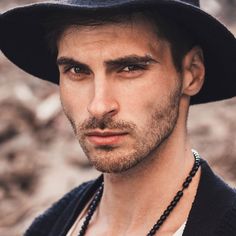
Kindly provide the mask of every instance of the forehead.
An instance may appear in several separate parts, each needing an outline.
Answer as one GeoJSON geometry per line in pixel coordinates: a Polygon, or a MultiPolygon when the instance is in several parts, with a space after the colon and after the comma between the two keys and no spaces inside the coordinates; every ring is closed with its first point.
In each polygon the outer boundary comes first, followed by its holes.
{"type": "Polygon", "coordinates": [[[92,26],[71,25],[65,29],[58,41],[58,50],[59,54],[63,53],[64,54],[68,52],[73,48],[74,52],[78,50],[82,51],[84,47],[86,50],[96,48],[108,48],[112,44],[114,49],[120,50],[120,48],[130,50],[135,47],[140,47],[141,51],[145,47],[156,47],[162,40],[158,36],[157,32],[157,28],[154,22],[152,22],[143,16],[138,14],[133,16],[128,20],[117,23],[109,23],[92,26]]]}

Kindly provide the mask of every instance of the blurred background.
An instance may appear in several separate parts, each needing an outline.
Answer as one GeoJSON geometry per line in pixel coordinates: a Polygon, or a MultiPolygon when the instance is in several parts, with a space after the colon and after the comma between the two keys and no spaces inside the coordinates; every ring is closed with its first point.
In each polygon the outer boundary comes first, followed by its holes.
{"type": "MultiPolygon", "coordinates": [[[[84,181],[91,179],[99,175],[89,164],[75,139],[70,126],[62,112],[58,94],[58,88],[54,85],[36,79],[17,68],[0,53],[0,236],[21,236],[37,214],[43,211],[64,194],[84,181]]],[[[236,186],[236,98],[226,101],[190,107],[189,130],[192,140],[192,145],[208,161],[215,171],[231,185],[236,186]]],[[[236,0],[210,0],[202,2],[203,8],[225,23],[236,36],[236,0]]],[[[22,0],[0,0],[0,9],[1,13],[12,7],[38,1],[22,0]]]]}

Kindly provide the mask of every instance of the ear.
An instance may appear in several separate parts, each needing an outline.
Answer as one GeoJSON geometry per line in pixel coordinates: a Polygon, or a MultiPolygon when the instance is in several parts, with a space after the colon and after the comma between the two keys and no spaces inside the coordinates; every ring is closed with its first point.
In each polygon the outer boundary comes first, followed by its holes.
{"type": "Polygon", "coordinates": [[[192,96],[198,93],[201,89],[203,85],[205,77],[205,70],[203,53],[202,49],[198,46],[195,46],[186,54],[183,60],[182,67],[183,83],[182,90],[182,94],[189,96],[192,96]]]}

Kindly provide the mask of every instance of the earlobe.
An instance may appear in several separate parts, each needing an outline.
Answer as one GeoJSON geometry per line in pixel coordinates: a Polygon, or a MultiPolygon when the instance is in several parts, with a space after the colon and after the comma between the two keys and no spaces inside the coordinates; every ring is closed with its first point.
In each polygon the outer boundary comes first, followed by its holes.
{"type": "Polygon", "coordinates": [[[205,73],[204,58],[202,49],[198,46],[196,46],[190,50],[185,56],[183,60],[183,79],[182,94],[189,96],[192,96],[197,94],[201,89],[203,85],[205,76],[205,73]]]}

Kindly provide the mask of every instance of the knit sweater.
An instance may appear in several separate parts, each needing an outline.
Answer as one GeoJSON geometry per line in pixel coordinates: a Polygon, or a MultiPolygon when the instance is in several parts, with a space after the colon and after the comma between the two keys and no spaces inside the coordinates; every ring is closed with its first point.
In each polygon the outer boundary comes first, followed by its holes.
{"type": "MultiPolygon", "coordinates": [[[[213,173],[206,161],[202,161],[202,167],[201,176],[195,199],[191,209],[189,215],[183,236],[236,236],[236,193],[235,189],[230,188],[226,183],[213,173]]],[[[73,224],[80,213],[96,191],[101,182],[102,182],[103,176],[101,176],[97,179],[84,183],[67,194],[60,200],[53,205],[53,206],[40,216],[36,218],[30,227],[23,236],[65,236],[73,224]]]]}

